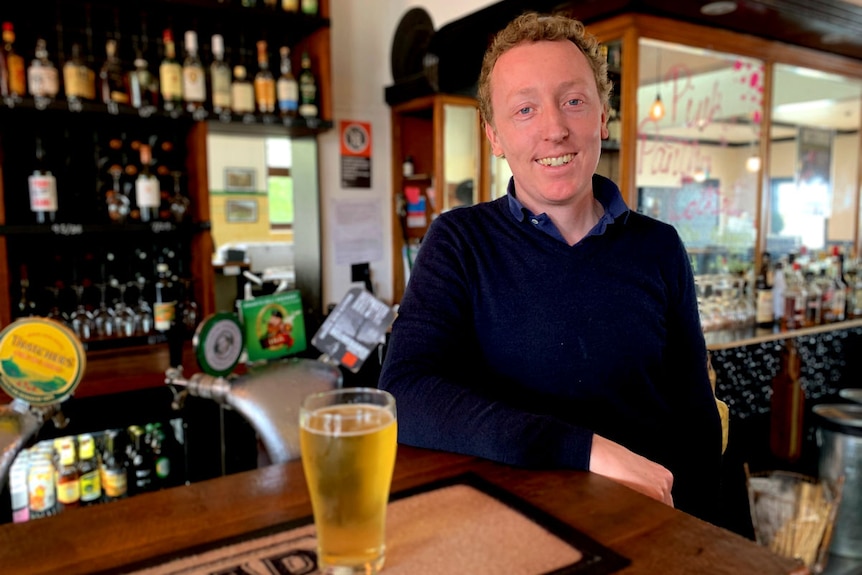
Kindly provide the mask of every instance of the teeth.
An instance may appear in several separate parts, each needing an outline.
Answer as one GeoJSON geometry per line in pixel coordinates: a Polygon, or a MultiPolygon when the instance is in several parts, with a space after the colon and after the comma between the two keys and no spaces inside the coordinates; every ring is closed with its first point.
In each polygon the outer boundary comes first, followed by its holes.
{"type": "Polygon", "coordinates": [[[574,154],[567,154],[562,156],[550,158],[543,158],[536,161],[542,165],[552,167],[555,166],[561,166],[566,164],[570,162],[574,158],[574,154]]]}

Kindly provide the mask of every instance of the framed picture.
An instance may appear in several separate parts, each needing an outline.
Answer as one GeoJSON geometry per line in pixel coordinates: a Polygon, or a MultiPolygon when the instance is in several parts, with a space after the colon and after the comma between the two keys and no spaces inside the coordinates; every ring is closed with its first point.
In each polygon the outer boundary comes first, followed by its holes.
{"type": "Polygon", "coordinates": [[[251,199],[247,200],[226,200],[225,211],[227,222],[236,223],[253,223],[257,221],[258,217],[258,204],[256,199],[251,199]]]}
{"type": "Polygon", "coordinates": [[[256,191],[255,182],[256,178],[255,169],[251,168],[243,168],[227,167],[225,170],[225,191],[252,192],[256,191]]]}

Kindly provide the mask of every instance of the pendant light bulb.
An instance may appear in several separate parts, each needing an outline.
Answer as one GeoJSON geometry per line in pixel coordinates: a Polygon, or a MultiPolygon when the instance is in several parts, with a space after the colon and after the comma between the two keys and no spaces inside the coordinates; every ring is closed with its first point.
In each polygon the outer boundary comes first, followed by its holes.
{"type": "Polygon", "coordinates": [[[747,158],[746,163],[746,168],[748,172],[753,173],[759,172],[761,168],[761,160],[759,156],[754,154],[747,158]]]}
{"type": "Polygon", "coordinates": [[[660,87],[661,77],[661,49],[657,47],[656,54],[656,83],[657,91],[656,98],[649,110],[649,117],[654,121],[659,121],[664,117],[665,113],[664,105],[661,99],[659,87],[660,87]]]}
{"type": "Polygon", "coordinates": [[[657,93],[656,98],[651,107],[649,113],[650,118],[655,121],[659,121],[664,117],[665,113],[665,108],[661,98],[660,94],[657,93]]]}

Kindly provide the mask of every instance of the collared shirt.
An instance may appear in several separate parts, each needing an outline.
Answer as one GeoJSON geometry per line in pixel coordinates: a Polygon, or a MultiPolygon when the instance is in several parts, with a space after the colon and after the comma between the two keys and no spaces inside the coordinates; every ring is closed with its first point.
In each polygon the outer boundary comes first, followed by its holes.
{"type": "MultiPolygon", "coordinates": [[[[587,235],[587,236],[604,234],[607,226],[614,222],[616,218],[629,212],[629,208],[625,203],[619,189],[613,181],[595,173],[592,179],[593,193],[594,197],[602,205],[604,212],[600,219],[587,235]]],[[[546,213],[535,215],[520,202],[516,195],[515,183],[513,176],[509,182],[507,190],[508,196],[509,209],[514,218],[520,222],[527,218],[535,227],[554,238],[564,243],[568,243],[546,213]]]]}

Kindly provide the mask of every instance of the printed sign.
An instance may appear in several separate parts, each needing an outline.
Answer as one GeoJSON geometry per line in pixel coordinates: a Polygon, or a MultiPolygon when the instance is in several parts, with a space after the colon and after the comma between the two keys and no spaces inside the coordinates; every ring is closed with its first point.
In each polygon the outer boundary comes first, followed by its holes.
{"type": "Polygon", "coordinates": [[[366,122],[346,121],[340,121],[341,147],[341,180],[342,188],[371,188],[371,124],[366,122]]]}
{"type": "Polygon", "coordinates": [[[240,313],[244,327],[247,355],[250,362],[274,359],[301,352],[306,349],[307,343],[301,297],[298,289],[257,297],[251,300],[240,301],[240,313]]]}
{"type": "Polygon", "coordinates": [[[56,321],[45,318],[22,318],[7,326],[0,334],[0,387],[9,395],[33,405],[47,405],[61,402],[70,397],[83,377],[86,364],[86,356],[82,343],[68,327],[56,321]]]}
{"type": "Polygon", "coordinates": [[[370,292],[362,287],[357,286],[350,289],[344,298],[332,311],[312,339],[312,344],[319,350],[353,372],[357,372],[375,347],[384,341],[385,335],[395,318],[395,312],[391,307],[373,296],[370,292]]]}

